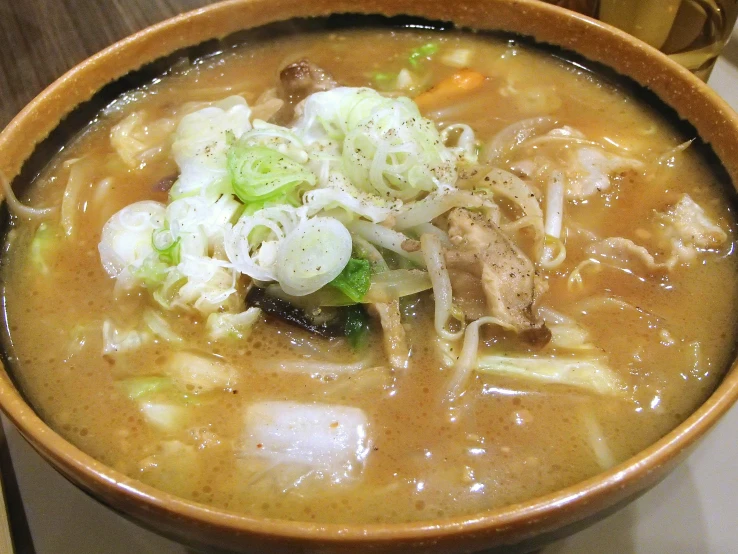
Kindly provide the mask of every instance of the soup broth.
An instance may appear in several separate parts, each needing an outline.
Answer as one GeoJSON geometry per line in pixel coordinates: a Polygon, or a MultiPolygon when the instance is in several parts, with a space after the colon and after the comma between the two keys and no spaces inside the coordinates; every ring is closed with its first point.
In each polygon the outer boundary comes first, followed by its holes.
{"type": "MultiPolygon", "coordinates": [[[[736,260],[731,254],[736,223],[723,184],[696,150],[659,115],[619,85],[517,41],[461,33],[378,29],[308,33],[249,44],[173,69],[168,75],[115,101],[47,166],[24,200],[34,206],[62,206],[41,224],[35,218],[13,217],[3,267],[10,362],[23,391],[47,424],[82,450],[123,473],[184,498],[254,516],[322,522],[403,522],[474,513],[529,499],[581,481],[632,456],[678,425],[713,391],[729,362],[735,340],[736,260]],[[233,95],[242,96],[254,110],[285,127],[292,118],[263,107],[280,95],[279,70],[305,57],[345,87],[371,87],[392,98],[408,95],[440,130],[457,123],[471,127],[475,142],[467,151],[478,163],[458,168],[458,182],[479,183],[493,167],[504,171],[492,180],[521,179],[547,224],[533,308],[550,335],[528,341],[520,331],[491,323],[474,327],[472,313],[486,304],[477,280],[465,294],[462,273],[448,260],[454,295],[452,310],[465,312],[438,336],[435,287],[399,298],[400,329],[410,353],[405,364],[386,343],[387,321],[370,312],[370,333],[357,345],[342,337],[324,338],[261,311],[249,330],[214,336],[206,311],[181,306],[165,309],[144,284],[125,289],[105,271],[98,248],[104,224],[125,207],[140,201],[170,202],[171,184],[181,171],[171,148],[184,117],[233,95]],[[293,460],[311,440],[330,442],[325,465],[293,460]],[[294,405],[335,408],[333,413],[308,412],[302,426],[276,424],[273,411],[288,419],[294,405]],[[348,429],[342,440],[308,438],[327,418],[348,429]],[[479,331],[478,355],[465,371],[463,328],[479,331]],[[681,210],[694,209],[686,219],[699,229],[680,234],[681,210]],[[558,232],[553,194],[565,195],[558,232]],[[469,77],[465,84],[446,90],[442,84],[469,77]],[[709,234],[713,241],[696,244],[695,234],[709,234]],[[270,441],[286,443],[284,458],[270,441]]],[[[534,226],[514,222],[534,215],[517,193],[499,192],[492,196],[504,231],[529,258],[537,247],[534,226]]],[[[430,235],[408,232],[407,255],[379,248],[391,270],[420,271],[430,235]]],[[[238,309],[226,303],[212,312],[243,311],[250,279],[240,274],[235,284],[238,309]]],[[[453,224],[443,214],[433,220],[443,239],[453,235],[453,224]]],[[[466,127],[458,127],[443,138],[461,145],[466,127]]]]}

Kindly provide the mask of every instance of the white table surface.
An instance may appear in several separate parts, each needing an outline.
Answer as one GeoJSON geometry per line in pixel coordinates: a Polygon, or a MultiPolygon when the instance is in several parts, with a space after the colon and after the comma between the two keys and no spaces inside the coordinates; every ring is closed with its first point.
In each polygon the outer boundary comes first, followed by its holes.
{"type": "MultiPolygon", "coordinates": [[[[738,553],[738,405],[733,408],[684,463],[656,487],[622,510],[588,529],[544,549],[540,554],[722,554],[738,553]]],[[[186,548],[138,527],[102,506],[78,490],[59,475],[35,453],[13,428],[3,419],[15,469],[37,554],[189,554],[186,548]]],[[[714,70],[710,84],[738,111],[738,30],[714,70]]]]}

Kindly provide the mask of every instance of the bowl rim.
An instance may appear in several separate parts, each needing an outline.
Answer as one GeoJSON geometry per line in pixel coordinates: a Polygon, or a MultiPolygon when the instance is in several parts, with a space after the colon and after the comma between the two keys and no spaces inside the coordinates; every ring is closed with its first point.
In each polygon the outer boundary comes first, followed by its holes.
{"type": "MultiPolygon", "coordinates": [[[[692,125],[717,128],[705,138],[722,144],[738,137],[738,116],[714,92],[685,69],[652,48],[618,30],[600,22],[535,0],[457,0],[453,8],[435,5],[434,0],[316,0],[313,4],[296,0],[229,0],[185,13],[146,28],[110,46],[72,68],[43,91],[20,112],[0,134],[0,168],[13,179],[39,142],[44,139],[66,114],[108,82],[181,48],[196,45],[207,39],[225,36],[242,29],[296,17],[345,13],[417,16],[440,20],[452,20],[462,27],[489,29],[490,25],[480,25],[476,8],[501,12],[503,26],[529,29],[538,42],[553,44],[578,53],[576,38],[560,41],[560,34],[545,31],[544,19],[568,26],[574,33],[602,38],[604,44],[617,44],[624,59],[616,63],[607,63],[608,53],[593,46],[585,57],[600,62],[635,80],[642,87],[651,88],[666,104],[690,111],[692,125]],[[668,89],[675,79],[686,88],[682,91],[668,89]],[[535,23],[523,23],[520,17],[534,15],[535,23]],[[707,110],[692,103],[698,100],[709,106],[707,110]],[[250,16],[247,27],[238,21],[250,16]],[[471,6],[466,13],[453,10],[471,6]]],[[[255,517],[186,500],[133,479],[92,458],[51,429],[24,400],[4,369],[0,376],[0,408],[36,450],[58,470],[84,488],[113,500],[137,501],[147,506],[146,510],[172,520],[186,518],[220,531],[331,543],[431,539],[494,529],[504,534],[514,526],[525,527],[565,519],[570,522],[579,520],[573,505],[578,502],[593,503],[610,496],[607,505],[613,505],[633,481],[645,481],[653,472],[677,459],[707,431],[738,398],[738,361],[734,361],[719,386],[691,416],[649,447],[611,469],[563,489],[522,502],[473,514],[405,523],[331,524],[255,517]]],[[[735,185],[738,181],[738,146],[715,149],[735,185]]]]}

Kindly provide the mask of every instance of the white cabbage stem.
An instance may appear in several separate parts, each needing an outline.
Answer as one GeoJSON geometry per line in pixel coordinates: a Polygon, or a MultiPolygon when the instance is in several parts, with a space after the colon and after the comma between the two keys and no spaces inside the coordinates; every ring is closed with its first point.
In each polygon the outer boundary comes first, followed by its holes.
{"type": "Polygon", "coordinates": [[[336,378],[341,375],[354,374],[371,366],[373,359],[369,356],[353,363],[330,362],[323,360],[304,359],[270,360],[253,360],[253,365],[260,368],[264,371],[272,371],[301,374],[307,374],[314,378],[336,378]]]}

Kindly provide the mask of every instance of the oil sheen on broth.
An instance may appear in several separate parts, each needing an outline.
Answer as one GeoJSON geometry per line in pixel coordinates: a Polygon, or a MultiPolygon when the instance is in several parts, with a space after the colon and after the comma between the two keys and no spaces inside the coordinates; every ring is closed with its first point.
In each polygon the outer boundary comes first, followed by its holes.
{"type": "MultiPolygon", "coordinates": [[[[735,336],[736,262],[730,253],[736,227],[720,182],[688,143],[656,114],[611,83],[560,60],[513,42],[462,34],[380,30],[306,34],[244,46],[172,71],[169,75],[116,101],[47,167],[25,200],[32,206],[63,206],[47,221],[14,216],[4,270],[9,339],[17,378],[43,419],[79,448],[127,475],[185,498],[252,515],[322,522],[401,522],[472,513],[525,500],[583,480],[641,451],[686,418],[713,390],[729,362],[735,336]],[[239,102],[223,98],[241,95],[254,110],[251,120],[265,117],[286,128],[295,123],[279,79],[280,69],[305,58],[299,77],[336,95],[318,66],[344,87],[372,87],[391,98],[410,96],[439,129],[463,123],[442,135],[453,155],[456,190],[420,190],[406,205],[436,193],[470,198],[467,210],[454,203],[428,227],[428,219],[401,230],[399,210],[379,224],[329,205],[319,215],[337,217],[353,236],[352,258],[370,260],[373,281],[383,269],[419,284],[359,314],[369,314],[370,335],[324,338],[269,315],[270,295],[248,296],[263,309],[235,321],[207,317],[210,312],[243,312],[248,278],[239,273],[229,299],[185,297],[184,288],[152,294],[159,266],[110,278],[98,251],[103,226],[120,209],[140,201],[169,202],[169,186],[180,171],[172,153],[172,140],[184,141],[183,117],[213,105],[226,112],[239,102]],[[537,273],[520,289],[497,283],[503,291],[530,295],[536,304],[494,312],[480,282],[479,252],[472,252],[475,226],[485,249],[493,240],[517,271],[532,259],[537,273]],[[454,293],[439,334],[435,301],[449,279],[454,293]],[[378,226],[407,236],[398,255],[375,235],[378,226]],[[424,272],[439,246],[448,266],[433,283],[424,272]],[[495,237],[484,221],[492,219],[515,246],[495,237]],[[464,267],[463,257],[471,252],[474,266],[464,267]],[[492,323],[472,323],[495,315],[492,323]]],[[[172,265],[175,225],[155,231],[162,263],[172,265]]],[[[150,242],[113,237],[113,250],[151,250],[150,242]]],[[[210,255],[222,260],[245,258],[223,246],[234,229],[210,255]]],[[[368,100],[396,115],[406,109],[366,93],[368,100]]],[[[261,143],[233,154],[239,171],[249,164],[236,156],[278,143],[261,143]]],[[[304,168],[294,151],[276,165],[304,168]]],[[[243,212],[241,219],[271,205],[267,201],[243,212]]],[[[340,288],[329,285],[320,289],[334,299],[340,288]]],[[[242,147],[232,132],[226,148],[242,147]]],[[[294,146],[276,138],[283,154],[294,146]]],[[[252,252],[256,267],[269,263],[252,252]]]]}

